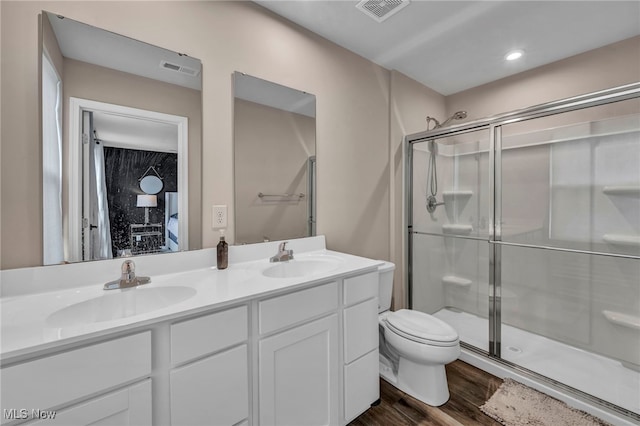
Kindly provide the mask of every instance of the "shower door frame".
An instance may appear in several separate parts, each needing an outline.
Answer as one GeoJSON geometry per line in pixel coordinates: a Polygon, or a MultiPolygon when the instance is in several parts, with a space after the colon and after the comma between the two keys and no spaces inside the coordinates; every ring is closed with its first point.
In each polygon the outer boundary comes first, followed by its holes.
{"type": "Polygon", "coordinates": [[[501,305],[501,286],[502,246],[526,247],[593,255],[599,255],[640,260],[640,256],[516,243],[502,241],[502,172],[501,168],[502,142],[502,126],[515,123],[608,104],[640,97],[640,82],[639,82],[546,103],[444,128],[435,129],[406,136],[404,140],[404,171],[404,200],[405,212],[404,216],[406,231],[404,265],[407,279],[406,284],[407,304],[409,308],[413,308],[413,157],[413,144],[484,130],[489,131],[489,202],[490,208],[488,241],[489,245],[489,352],[461,341],[464,348],[492,359],[535,379],[545,381],[597,404],[603,405],[624,415],[638,418],[638,415],[625,409],[506,360],[501,357],[501,305]]]}

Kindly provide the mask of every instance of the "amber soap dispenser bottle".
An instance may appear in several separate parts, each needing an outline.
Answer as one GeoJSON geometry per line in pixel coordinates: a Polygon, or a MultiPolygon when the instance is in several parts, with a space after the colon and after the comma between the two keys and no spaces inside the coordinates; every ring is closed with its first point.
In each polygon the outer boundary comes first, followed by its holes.
{"type": "Polygon", "coordinates": [[[224,230],[220,230],[220,240],[217,246],[217,269],[220,270],[226,269],[228,266],[228,243],[225,241],[224,230]]]}

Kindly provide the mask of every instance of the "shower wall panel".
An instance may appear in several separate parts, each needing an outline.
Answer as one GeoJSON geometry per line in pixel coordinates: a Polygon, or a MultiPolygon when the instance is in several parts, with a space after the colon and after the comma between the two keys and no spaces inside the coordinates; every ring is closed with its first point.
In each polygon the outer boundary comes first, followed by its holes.
{"type": "Polygon", "coordinates": [[[516,248],[507,246],[502,248],[502,323],[571,344],[582,345],[590,344],[591,305],[590,300],[591,295],[589,278],[591,269],[589,256],[577,256],[573,253],[559,252],[529,248],[516,248]]]}
{"type": "Polygon", "coordinates": [[[412,302],[412,309],[431,314],[436,312],[446,306],[444,287],[441,279],[447,268],[448,270],[446,249],[442,237],[416,234],[413,237],[413,251],[412,266],[413,280],[424,284],[413,287],[411,296],[412,302]]]}
{"type": "Polygon", "coordinates": [[[502,207],[503,241],[579,250],[640,256],[640,130],[640,114],[513,135],[524,125],[520,123],[504,126],[504,132],[511,135],[504,138],[504,150],[502,156],[502,207]]]}
{"type": "Polygon", "coordinates": [[[440,235],[447,235],[474,238],[488,239],[489,229],[489,219],[488,136],[483,131],[481,136],[475,136],[475,140],[461,145],[452,145],[453,141],[444,139],[431,144],[426,142],[413,145],[413,197],[412,222],[414,231],[440,235]],[[438,202],[443,204],[438,206],[434,212],[429,213],[426,208],[427,197],[432,193],[431,181],[433,177],[429,163],[432,148],[436,154],[436,173],[437,185],[436,198],[438,202]]]}
{"type": "Polygon", "coordinates": [[[640,335],[628,327],[612,325],[603,312],[609,312],[609,317],[626,318],[632,324],[640,323],[640,268],[638,260],[542,249],[548,247],[591,252],[640,255],[640,114],[535,131],[531,131],[532,124],[539,120],[526,123],[527,132],[517,133],[525,126],[520,123],[505,126],[504,150],[502,156],[502,241],[530,245],[531,249],[502,246],[502,319],[503,323],[628,363],[637,364],[640,348],[640,335]]]}

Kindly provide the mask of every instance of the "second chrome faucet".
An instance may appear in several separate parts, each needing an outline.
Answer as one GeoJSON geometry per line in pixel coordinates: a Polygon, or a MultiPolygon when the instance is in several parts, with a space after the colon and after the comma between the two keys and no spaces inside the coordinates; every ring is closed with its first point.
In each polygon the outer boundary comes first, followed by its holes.
{"type": "Polygon", "coordinates": [[[293,254],[293,250],[289,249],[286,249],[286,244],[289,242],[283,242],[279,244],[279,246],[278,253],[270,258],[270,262],[279,262],[292,260],[294,258],[293,254]]]}

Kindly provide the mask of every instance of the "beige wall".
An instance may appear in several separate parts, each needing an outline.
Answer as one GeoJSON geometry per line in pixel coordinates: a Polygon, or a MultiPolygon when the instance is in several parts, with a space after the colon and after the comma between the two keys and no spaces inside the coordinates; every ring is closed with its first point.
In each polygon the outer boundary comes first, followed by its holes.
{"type": "Polygon", "coordinates": [[[35,265],[41,263],[41,178],[38,113],[38,15],[42,9],[201,59],[203,64],[202,247],[213,247],[219,236],[211,227],[213,203],[229,205],[229,234],[233,235],[232,74],[238,71],[314,94],[317,98],[318,233],[326,235],[328,248],[373,258],[389,259],[389,71],[288,22],[251,2],[4,2],[0,3],[2,23],[1,76],[2,105],[1,154],[1,244],[3,269],[35,265]]]}
{"type": "MultiPolygon", "coordinates": [[[[202,206],[201,202],[202,186],[201,154],[202,148],[202,106],[202,97],[199,91],[94,65],[88,63],[65,58],[63,80],[64,104],[63,112],[68,112],[69,97],[74,97],[180,116],[188,117],[188,145],[189,169],[188,173],[189,193],[189,248],[202,248],[202,206]]],[[[64,139],[67,150],[69,142],[68,126],[64,126],[64,139]]],[[[68,122],[67,114],[65,113],[64,123],[68,122]]],[[[68,170],[64,170],[66,183],[68,170]]],[[[69,195],[64,192],[63,197],[69,195]]],[[[64,152],[66,158],[68,151],[64,152]]]]}
{"type": "Polygon", "coordinates": [[[234,117],[234,155],[236,223],[235,241],[239,244],[261,242],[266,238],[273,241],[307,236],[308,172],[308,159],[315,154],[315,119],[310,117],[235,98],[234,117]],[[258,197],[259,192],[266,194],[306,194],[305,198],[289,197],[258,197]]]}
{"type": "Polygon", "coordinates": [[[640,77],[640,36],[637,36],[528,71],[446,97],[447,116],[458,110],[468,111],[468,119],[476,119],[531,106],[639,81],[640,77]]]}

